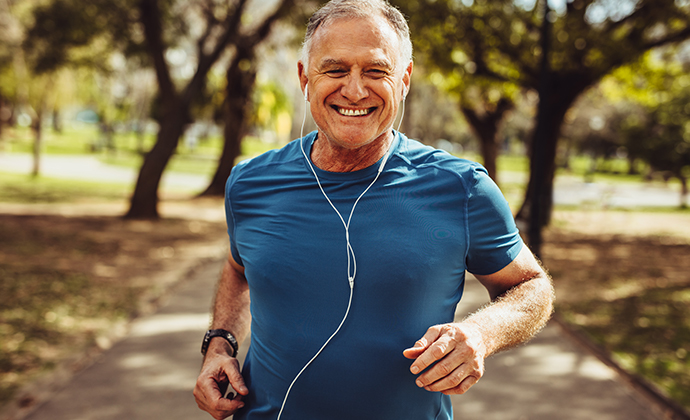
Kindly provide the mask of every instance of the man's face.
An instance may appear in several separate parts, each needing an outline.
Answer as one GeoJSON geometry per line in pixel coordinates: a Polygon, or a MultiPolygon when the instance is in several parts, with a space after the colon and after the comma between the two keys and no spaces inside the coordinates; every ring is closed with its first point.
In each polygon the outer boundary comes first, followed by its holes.
{"type": "Polygon", "coordinates": [[[394,30],[382,16],[354,19],[338,19],[318,28],[313,36],[307,72],[299,62],[299,71],[302,84],[308,83],[308,93],[312,115],[319,129],[320,138],[324,136],[335,145],[349,149],[355,149],[369,144],[390,134],[403,93],[409,85],[412,68],[411,63],[404,63],[401,57],[400,42],[394,30]]]}

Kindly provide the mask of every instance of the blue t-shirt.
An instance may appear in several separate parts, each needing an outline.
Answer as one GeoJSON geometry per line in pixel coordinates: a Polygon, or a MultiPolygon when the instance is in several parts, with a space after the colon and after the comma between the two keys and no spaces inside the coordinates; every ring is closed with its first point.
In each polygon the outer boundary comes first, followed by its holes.
{"type": "MultiPolygon", "coordinates": [[[[390,156],[378,180],[357,204],[349,229],[351,246],[356,256],[357,269],[352,306],[342,329],[294,384],[282,415],[283,420],[413,419],[417,420],[452,419],[450,397],[418,388],[409,369],[411,363],[401,352],[415,343],[432,325],[451,322],[462,294],[466,270],[476,274],[491,274],[507,266],[523,247],[509,207],[498,188],[479,164],[460,159],[396,133],[390,156]]],[[[251,295],[251,343],[243,371],[250,392],[235,419],[275,420],[291,381],[337,328],[346,311],[350,294],[345,229],[336,212],[323,196],[296,139],[280,150],[271,151],[235,166],[226,186],[226,210],[232,257],[244,267],[251,295]]],[[[314,168],[329,198],[346,220],[355,201],[373,180],[379,168],[378,164],[356,172],[334,173],[314,168]]],[[[314,132],[302,138],[307,157],[318,133],[314,132]]]]}

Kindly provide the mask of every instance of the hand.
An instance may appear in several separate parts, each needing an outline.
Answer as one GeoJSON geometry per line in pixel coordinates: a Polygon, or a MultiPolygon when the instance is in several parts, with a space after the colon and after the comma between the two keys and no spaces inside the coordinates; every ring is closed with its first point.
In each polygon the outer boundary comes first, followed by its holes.
{"type": "MultiPolygon", "coordinates": [[[[241,397],[249,393],[241,374],[238,360],[225,352],[212,352],[212,348],[209,349],[193,393],[199,408],[210,413],[215,420],[222,420],[232,415],[245,405],[241,397]],[[224,397],[230,385],[238,395],[230,395],[229,398],[224,397]]],[[[223,340],[213,340],[212,344],[223,340]]]]}
{"type": "Polygon", "coordinates": [[[467,325],[453,323],[434,326],[428,329],[424,337],[415,343],[414,347],[404,350],[403,354],[407,359],[415,359],[409,370],[414,374],[420,374],[416,381],[417,385],[429,391],[442,393],[447,395],[456,394],[463,394],[483,376],[486,353],[482,338],[478,331],[467,325]]]}

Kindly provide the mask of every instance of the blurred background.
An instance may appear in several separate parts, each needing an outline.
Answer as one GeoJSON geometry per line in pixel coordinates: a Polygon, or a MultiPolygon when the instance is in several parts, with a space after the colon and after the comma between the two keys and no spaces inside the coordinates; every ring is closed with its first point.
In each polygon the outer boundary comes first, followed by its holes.
{"type": "MultiPolygon", "coordinates": [[[[132,318],[146,311],[170,285],[157,274],[198,256],[198,247],[224,243],[222,197],[225,181],[234,163],[298,138],[305,104],[298,83],[296,64],[307,19],[321,2],[305,0],[0,0],[0,406],[14,399],[19,389],[81,351],[108,348],[132,318]]],[[[425,143],[484,164],[506,195],[527,241],[553,275],[557,291],[557,317],[601,348],[615,363],[679,405],[690,409],[690,211],[687,206],[690,171],[690,0],[390,0],[409,17],[416,65],[401,132],[425,143]]],[[[205,257],[222,257],[221,248],[205,257]]]]}

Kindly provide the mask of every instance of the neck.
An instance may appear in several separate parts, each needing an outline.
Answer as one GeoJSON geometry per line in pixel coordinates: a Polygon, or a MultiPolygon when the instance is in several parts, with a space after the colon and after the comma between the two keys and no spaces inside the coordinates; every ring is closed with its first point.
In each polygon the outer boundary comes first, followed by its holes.
{"type": "Polygon", "coordinates": [[[388,134],[382,136],[371,143],[355,149],[351,149],[340,146],[330,141],[320,132],[313,145],[311,153],[312,162],[320,169],[331,172],[351,172],[367,168],[373,165],[381,159],[388,151],[392,144],[394,137],[392,130],[388,134]]]}

